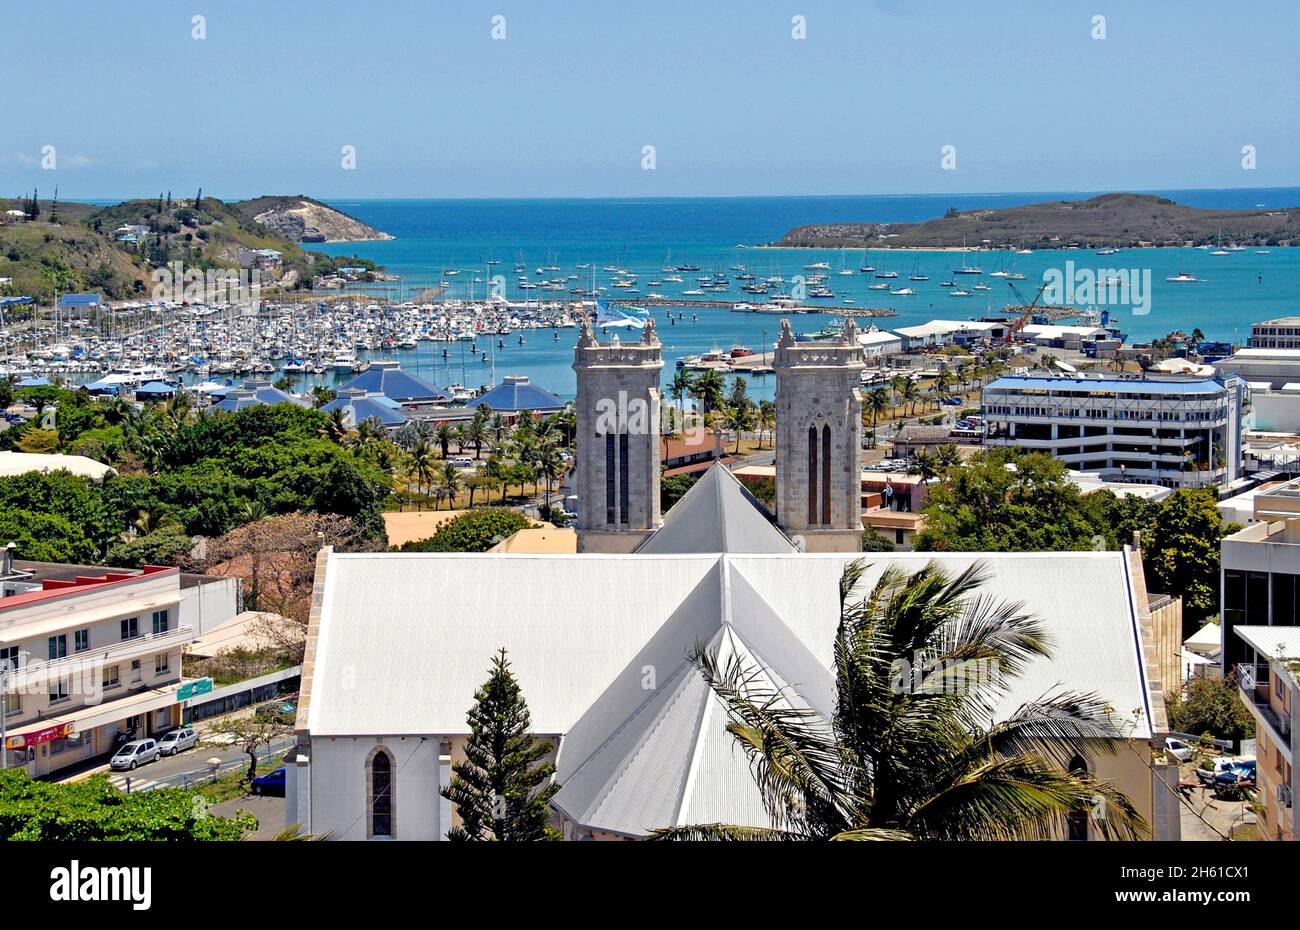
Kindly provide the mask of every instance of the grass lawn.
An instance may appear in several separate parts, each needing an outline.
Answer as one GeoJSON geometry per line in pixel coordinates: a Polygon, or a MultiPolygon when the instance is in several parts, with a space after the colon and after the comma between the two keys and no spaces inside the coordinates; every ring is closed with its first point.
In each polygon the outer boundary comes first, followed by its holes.
{"type": "MultiPolygon", "coordinates": [[[[246,796],[248,792],[248,784],[245,780],[246,768],[241,768],[198,786],[197,791],[210,804],[216,804],[246,796]]],[[[274,770],[283,764],[283,754],[275,754],[258,763],[257,774],[262,775],[274,770]]]]}

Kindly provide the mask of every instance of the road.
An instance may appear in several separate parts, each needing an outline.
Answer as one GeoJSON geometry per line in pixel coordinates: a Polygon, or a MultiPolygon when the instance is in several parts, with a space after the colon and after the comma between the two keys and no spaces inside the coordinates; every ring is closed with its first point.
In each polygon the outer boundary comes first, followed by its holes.
{"type": "MultiPolygon", "coordinates": [[[[213,758],[221,759],[219,771],[223,774],[245,768],[248,763],[248,756],[240,748],[209,743],[205,739],[195,747],[138,768],[134,771],[110,771],[106,759],[103,765],[78,773],[77,781],[96,773],[108,773],[110,782],[121,791],[129,790],[134,791],[165,787],[185,787],[192,782],[206,780],[211,776],[212,768],[207,761],[213,758]]],[[[287,736],[271,746],[270,754],[282,753],[293,745],[294,737],[287,736]]],[[[259,759],[267,757],[267,751],[260,751],[259,759]]]]}

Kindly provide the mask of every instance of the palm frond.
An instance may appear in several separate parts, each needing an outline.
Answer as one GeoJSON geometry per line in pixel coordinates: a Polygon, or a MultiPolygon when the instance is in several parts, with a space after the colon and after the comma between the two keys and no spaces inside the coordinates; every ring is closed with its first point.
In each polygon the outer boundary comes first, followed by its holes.
{"type": "Polygon", "coordinates": [[[691,656],[706,682],[727,708],[729,729],[747,755],[766,808],[775,827],[805,830],[813,823],[832,830],[846,829],[856,804],[845,782],[844,761],[825,723],[814,709],[792,705],[784,694],[772,688],[765,676],[733,655],[724,668],[719,666],[717,656],[700,647],[691,656]]]}
{"type": "Polygon", "coordinates": [[[715,824],[693,825],[658,829],[648,835],[647,840],[658,841],[796,842],[810,840],[814,837],[794,832],[776,829],[741,826],[713,823],[715,824]]]}

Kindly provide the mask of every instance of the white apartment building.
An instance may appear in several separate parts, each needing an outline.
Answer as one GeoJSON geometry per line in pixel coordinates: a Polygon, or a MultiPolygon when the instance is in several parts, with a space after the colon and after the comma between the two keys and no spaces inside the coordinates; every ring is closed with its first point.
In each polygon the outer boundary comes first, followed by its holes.
{"type": "Polygon", "coordinates": [[[38,583],[21,571],[6,570],[0,600],[0,666],[5,764],[24,767],[33,776],[44,775],[113,751],[120,733],[133,738],[158,735],[181,723],[182,708],[177,700],[183,648],[197,635],[192,626],[180,623],[183,596],[179,569],[149,566],[138,572],[107,569],[68,578],[46,577],[38,583]]]}
{"type": "Polygon", "coordinates": [[[1300,349],[1300,317],[1292,316],[1254,323],[1252,324],[1249,344],[1250,348],[1267,348],[1300,349]]]}
{"type": "Polygon", "coordinates": [[[1237,664],[1236,670],[1241,699],[1256,721],[1257,798],[1261,811],[1259,826],[1262,836],[1269,840],[1296,840],[1294,801],[1300,790],[1300,771],[1295,764],[1300,742],[1296,727],[1300,719],[1300,627],[1240,626],[1234,631],[1248,648],[1254,661],[1237,664]]]}
{"type": "Polygon", "coordinates": [[[1226,485],[1241,475],[1243,383],[1233,375],[1214,378],[1146,377],[1077,373],[1066,377],[1035,371],[1026,375],[1003,377],[985,387],[982,397],[989,446],[1011,446],[1046,452],[1066,463],[1070,469],[1097,473],[1103,480],[1161,485],[1173,488],[1226,485]]]}

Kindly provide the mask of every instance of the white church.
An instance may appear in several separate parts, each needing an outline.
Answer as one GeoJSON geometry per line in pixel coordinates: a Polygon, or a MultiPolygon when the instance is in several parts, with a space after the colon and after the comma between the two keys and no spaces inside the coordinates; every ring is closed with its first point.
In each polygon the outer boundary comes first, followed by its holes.
{"type": "MultiPolygon", "coordinates": [[[[770,826],[746,758],[725,728],[726,712],[687,656],[699,645],[760,667],[789,697],[829,719],[835,702],[832,660],[842,569],[859,555],[860,351],[850,322],[842,338],[801,343],[784,322],[777,348],[777,523],[723,465],[716,465],[661,519],[659,501],[661,347],[651,324],[636,342],[602,342],[585,326],[575,348],[579,554],[319,553],[296,727],[297,745],[288,764],[285,822],[341,840],[438,840],[455,824],[455,811],[440,796],[469,734],[465,715],[497,649],[505,647],[531,711],[536,734],[553,742],[560,789],[552,801],[555,821],[569,839],[637,840],[658,828],[699,822],[770,826]]],[[[1159,839],[1178,839],[1178,807],[1167,780],[1177,774],[1154,760],[1153,744],[1167,728],[1160,680],[1154,677],[1146,593],[1140,558],[1128,549],[1120,552],[923,554],[874,552],[860,586],[865,594],[889,565],[915,571],[933,559],[954,573],[977,561],[988,570],[987,596],[1020,603],[1048,628],[1056,656],[1031,661],[1000,702],[1003,715],[1053,689],[1098,693],[1134,720],[1116,739],[1125,751],[1089,761],[1094,772],[1127,794],[1159,839]]]]}

